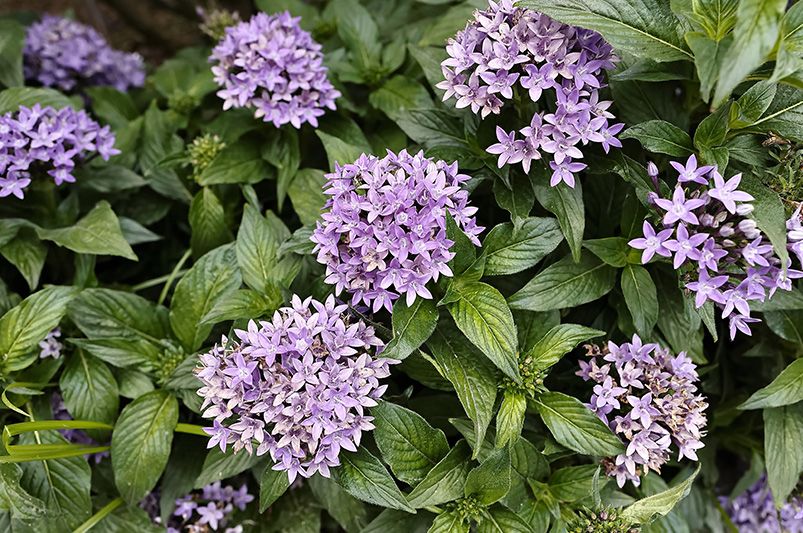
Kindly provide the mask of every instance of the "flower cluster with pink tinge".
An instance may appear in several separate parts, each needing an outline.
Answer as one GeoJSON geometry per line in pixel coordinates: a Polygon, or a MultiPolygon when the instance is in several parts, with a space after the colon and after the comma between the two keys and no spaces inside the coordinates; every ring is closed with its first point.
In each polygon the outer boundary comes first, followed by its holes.
{"type": "Polygon", "coordinates": [[[575,183],[575,174],[586,167],[580,147],[592,142],[601,144],[607,154],[611,146],[622,147],[616,136],[625,125],[608,123],[614,117],[608,110],[612,102],[600,100],[599,90],[604,86],[604,71],[613,68],[616,60],[611,47],[598,33],[560,23],[543,14],[516,6],[514,0],[490,0],[488,9],[475,12],[474,19],[447,44],[449,57],[441,63],[445,80],[436,86],[445,91],[444,100],[455,98],[457,108],[469,107],[484,118],[492,113],[499,114],[505,101],[513,99],[515,90],[525,91],[532,103],[555,94],[550,106],[555,111],[535,113],[527,126],[516,132],[497,127],[498,143],[488,147],[488,152],[499,156],[498,165],[521,163],[525,171],[529,172],[532,161],[541,159],[544,154],[549,154],[552,173],[550,184],[554,186],[563,181],[572,188],[575,183]]]}
{"type": "MultiPolygon", "coordinates": [[[[792,290],[792,279],[803,277],[803,272],[791,268],[791,263],[783,265],[753,219],[749,217],[753,210],[753,196],[738,189],[742,176],[737,174],[725,180],[714,166],[699,166],[696,157],[692,154],[685,164],[670,162],[677,173],[677,184],[670,199],[651,192],[650,201],[661,218],[661,227],[655,229],[647,220],[643,224],[643,237],[629,241],[630,246],[642,250],[642,262],[647,263],[656,255],[672,258],[674,268],[683,272],[687,289],[695,294],[695,304],[698,309],[710,300],[722,310],[722,317],[729,319],[731,338],[735,337],[737,330],[750,335],[750,324],[760,320],[750,316],[749,301],[763,301],[774,294],[777,289],[792,290]]],[[[658,169],[651,162],[647,171],[657,181],[658,169]]],[[[793,221],[790,221],[790,233],[797,236],[793,221]]]]}
{"type": "Polygon", "coordinates": [[[300,17],[294,18],[287,12],[271,15],[259,12],[249,20],[228,28],[223,38],[213,50],[210,60],[215,81],[223,88],[216,94],[224,100],[223,109],[247,107],[255,109],[255,116],[278,127],[289,122],[298,129],[306,121],[317,128],[317,119],[325,113],[324,108],[335,110],[335,101],[340,95],[327,78],[327,68],[323,63],[324,57],[319,44],[299,26],[300,17]]]}
{"type": "MultiPolygon", "coordinates": [[[[243,529],[242,525],[231,526],[231,518],[236,509],[243,511],[250,502],[254,500],[254,496],[249,494],[247,485],[243,484],[238,490],[229,485],[221,486],[221,482],[217,481],[204,487],[198,491],[194,491],[176,499],[176,507],[165,525],[167,533],[218,531],[226,533],[242,533],[243,529]]],[[[151,516],[159,524],[158,512],[151,516]]]]}
{"type": "Polygon", "coordinates": [[[337,295],[344,290],[351,294],[353,306],[363,302],[376,312],[383,307],[390,311],[394,302],[402,293],[409,307],[417,297],[431,299],[432,295],[426,286],[429,281],[453,274],[447,263],[454,257],[446,231],[447,213],[475,245],[479,246],[478,236],[484,228],[477,225],[474,216],[478,209],[469,205],[468,191],[461,187],[470,177],[459,173],[457,165],[425,157],[422,151],[413,156],[403,149],[398,155],[389,151],[384,158],[364,154],[352,164],[336,165],[335,171],[327,175],[326,193],[330,198],[312,236],[318,261],[326,266],[326,282],[335,285],[337,295]]]}
{"type": "Polygon", "coordinates": [[[640,483],[640,478],[651,470],[660,473],[661,468],[670,458],[670,448],[674,444],[678,451],[678,461],[684,457],[697,461],[696,451],[704,446],[701,441],[707,421],[704,411],[707,407],[706,399],[697,393],[697,367],[683,351],[674,356],[670,351],[655,344],[644,344],[637,334],[630,341],[620,345],[610,342],[603,349],[593,345],[587,346],[589,361],[580,360],[580,369],[576,374],[585,380],[596,382],[588,407],[597,414],[626,445],[625,453],[604,460],[603,465],[608,475],[615,478],[620,488],[629,480],[637,487],[640,483]]]}
{"type": "Polygon", "coordinates": [[[203,416],[214,420],[212,427],[204,429],[210,436],[209,447],[219,446],[223,452],[230,444],[236,453],[242,450],[259,455],[270,453],[277,470],[286,471],[291,482],[299,475],[309,477],[318,472],[328,478],[330,468],[340,464],[339,455],[341,449],[356,451],[363,431],[373,430],[372,417],[365,413],[366,408],[375,406],[387,387],[379,382],[390,374],[389,365],[397,362],[377,356],[384,346],[371,327],[349,316],[346,305],[338,305],[332,295],[323,304],[311,298],[303,300],[294,295],[291,306],[279,309],[270,321],[249,322],[247,330],[234,330],[238,339],[230,341],[225,338],[209,352],[201,356],[197,376],[204,383],[197,393],[204,398],[202,406],[203,416]]]}
{"type": "Polygon", "coordinates": [[[77,111],[69,107],[58,110],[50,106],[44,107],[37,104],[29,108],[22,106],[16,111],[0,116],[0,198],[12,195],[23,200],[25,190],[39,173],[49,175],[57,185],[76,182],[72,173],[77,164],[97,153],[105,160],[121,152],[114,148],[115,138],[108,125],[102,127],[83,110],[77,111]]]}
{"type": "Polygon", "coordinates": [[[739,533],[803,533],[803,496],[793,496],[777,510],[775,506],[772,493],[767,483],[766,473],[745,491],[734,498],[720,497],[720,503],[739,533]]]}

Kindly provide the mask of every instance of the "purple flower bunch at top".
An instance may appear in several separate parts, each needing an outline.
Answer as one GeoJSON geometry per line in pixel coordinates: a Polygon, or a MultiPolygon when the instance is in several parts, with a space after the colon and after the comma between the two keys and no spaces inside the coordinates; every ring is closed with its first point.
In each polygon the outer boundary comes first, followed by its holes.
{"type": "MultiPolygon", "coordinates": [[[[231,516],[236,509],[245,510],[248,503],[254,500],[254,496],[249,494],[247,485],[242,485],[238,490],[229,485],[221,486],[221,481],[213,483],[179,498],[175,502],[175,509],[165,525],[167,533],[218,531],[226,533],[241,533],[244,529],[239,525],[230,527],[231,516]]],[[[158,506],[151,513],[151,518],[157,523],[161,523],[158,513],[158,506]]]]}
{"type": "Polygon", "coordinates": [[[707,407],[706,399],[697,393],[698,376],[695,365],[684,352],[674,356],[670,351],[655,344],[644,344],[638,336],[634,335],[631,342],[618,345],[609,341],[607,347],[587,346],[590,361],[580,361],[580,369],[576,374],[586,380],[596,383],[588,406],[627,444],[625,453],[604,460],[603,464],[608,475],[616,478],[619,488],[629,481],[638,487],[641,476],[652,470],[660,474],[660,467],[670,459],[670,448],[673,443],[678,451],[678,461],[684,457],[697,461],[696,450],[704,446],[701,440],[707,420],[704,411],[707,407]]]}
{"type": "MultiPolygon", "coordinates": [[[[102,446],[93,439],[82,430],[76,429],[63,429],[58,432],[68,441],[73,444],[78,444],[86,446],[102,446]]],[[[62,397],[59,392],[54,392],[50,398],[51,412],[52,410],[54,420],[73,420],[65,405],[62,397]]],[[[109,451],[103,451],[86,456],[86,458],[92,458],[96,464],[101,462],[101,460],[110,456],[109,451]]]]}
{"type": "Polygon", "coordinates": [[[521,163],[528,173],[532,161],[541,159],[543,153],[549,154],[552,173],[550,184],[554,186],[562,181],[573,188],[576,173],[585,168],[585,164],[578,161],[583,155],[580,147],[591,142],[600,143],[607,154],[610,146],[622,147],[616,136],[625,125],[608,123],[614,117],[608,110],[612,102],[600,100],[599,90],[605,86],[603,75],[604,70],[613,68],[616,61],[612,48],[598,33],[560,23],[543,14],[516,6],[514,0],[490,0],[488,9],[475,12],[474,19],[447,44],[449,57],[441,63],[445,80],[436,86],[445,91],[444,100],[454,97],[458,108],[469,107],[484,118],[491,113],[499,114],[505,101],[514,98],[514,89],[526,90],[530,100],[537,102],[545,95],[555,95],[549,107],[555,111],[536,113],[527,126],[516,132],[497,127],[496,133],[499,142],[489,147],[488,152],[499,155],[498,165],[521,163]]]}
{"type": "Polygon", "coordinates": [[[336,167],[335,172],[328,174],[325,192],[330,197],[325,206],[329,211],[323,214],[312,236],[318,261],[327,266],[325,282],[336,285],[337,295],[345,290],[352,294],[352,305],[363,301],[377,311],[383,306],[390,311],[394,300],[405,293],[408,306],[418,297],[433,298],[425,284],[441,275],[453,276],[448,264],[455,254],[449,251],[453,243],[446,235],[447,212],[475,245],[480,245],[477,237],[484,228],[477,226],[474,216],[478,209],[469,205],[468,191],[461,187],[470,177],[458,172],[457,163],[450,164],[425,157],[422,151],[413,156],[404,150],[397,155],[389,151],[384,158],[364,154],[354,163],[336,167]]]}
{"type": "MultiPolygon", "coordinates": [[[[687,289],[695,293],[695,304],[698,308],[711,300],[721,309],[723,318],[729,318],[731,338],[735,337],[737,330],[750,335],[749,324],[760,321],[750,316],[749,300],[763,301],[778,289],[791,290],[791,280],[803,276],[803,272],[789,268],[784,269],[772,246],[749,216],[753,209],[753,196],[739,189],[742,174],[737,174],[725,180],[714,166],[699,166],[693,154],[685,164],[674,162],[670,163],[678,174],[676,186],[670,199],[651,192],[650,201],[662,219],[658,231],[646,220],[643,225],[644,236],[630,241],[630,246],[642,250],[642,262],[647,263],[656,255],[672,258],[675,269],[682,269],[687,289]]],[[[656,168],[650,172],[657,175],[656,168]]]]}
{"type": "Polygon", "coordinates": [[[40,22],[34,23],[28,28],[24,47],[24,71],[26,79],[38,82],[43,85],[69,91],[77,87],[101,85],[110,86],[122,91],[143,85],[145,78],[143,59],[139,54],[122,52],[112,49],[103,37],[91,27],[66,18],[44,15],[40,22]]]}
{"type": "Polygon", "coordinates": [[[307,478],[318,472],[328,478],[330,467],[339,465],[339,450],[357,451],[362,432],[373,429],[372,417],[365,415],[365,408],[375,406],[387,387],[378,381],[389,375],[389,364],[396,362],[374,356],[384,346],[371,327],[347,314],[345,305],[337,305],[332,295],[323,303],[293,296],[292,306],[279,309],[270,321],[249,322],[247,330],[234,330],[238,340],[231,343],[225,338],[209,352],[201,356],[197,376],[204,383],[197,393],[204,398],[202,408],[204,417],[214,419],[213,427],[205,430],[211,436],[208,447],[233,445],[235,452],[245,449],[250,455],[255,445],[257,456],[270,452],[276,470],[287,471],[291,483],[298,474],[307,478]]]}
{"type": "Polygon", "coordinates": [[[30,108],[22,106],[16,111],[0,116],[0,198],[13,195],[20,199],[24,198],[24,190],[30,185],[32,176],[37,172],[46,173],[59,185],[65,182],[76,182],[72,173],[76,164],[96,152],[105,160],[121,152],[114,148],[115,137],[108,126],[102,127],[83,110],[77,111],[71,108],[56,109],[36,104],[30,108]]]}
{"type": "Polygon", "coordinates": [[[43,340],[39,342],[40,353],[39,357],[43,359],[50,357],[57,359],[61,357],[61,351],[64,347],[62,343],[58,340],[61,335],[61,330],[57,327],[49,332],[43,340]]]}
{"type": "Polygon", "coordinates": [[[799,496],[790,498],[780,509],[776,510],[771,491],[767,483],[766,474],[744,492],[732,499],[725,497],[720,497],[720,502],[733,523],[740,533],[803,533],[803,497],[799,496]]]}
{"type": "Polygon", "coordinates": [[[278,127],[289,122],[298,129],[306,121],[317,128],[317,118],[324,114],[324,108],[335,109],[335,101],[340,95],[328,79],[320,44],[314,41],[309,33],[299,27],[300,17],[294,18],[287,12],[271,15],[258,13],[248,21],[227,28],[225,35],[213,50],[210,61],[216,63],[212,68],[215,80],[223,88],[216,94],[224,100],[223,109],[246,107],[255,108],[255,116],[278,127]]]}

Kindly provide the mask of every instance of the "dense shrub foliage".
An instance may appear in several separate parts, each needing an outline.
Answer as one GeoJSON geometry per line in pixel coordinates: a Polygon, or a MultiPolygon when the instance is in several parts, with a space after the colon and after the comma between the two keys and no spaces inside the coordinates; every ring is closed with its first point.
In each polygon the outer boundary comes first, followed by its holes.
{"type": "Polygon", "coordinates": [[[157,65],[111,47],[99,31],[60,14],[5,14],[0,28],[0,531],[321,532],[803,532],[803,92],[803,2],[765,0],[255,0],[251,13],[199,8],[199,26],[207,40],[157,65]]]}

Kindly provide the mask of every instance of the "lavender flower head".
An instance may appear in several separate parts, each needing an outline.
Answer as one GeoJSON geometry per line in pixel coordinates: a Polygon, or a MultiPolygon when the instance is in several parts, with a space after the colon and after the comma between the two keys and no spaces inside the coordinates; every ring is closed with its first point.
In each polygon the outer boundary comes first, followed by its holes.
{"type": "Polygon", "coordinates": [[[248,21],[227,28],[224,37],[213,50],[210,62],[216,63],[212,68],[215,80],[222,88],[217,94],[224,101],[223,109],[246,107],[255,108],[255,116],[278,127],[289,122],[298,129],[305,121],[317,128],[317,119],[324,114],[324,108],[335,109],[335,101],[340,95],[327,78],[327,67],[323,65],[323,55],[320,44],[314,41],[309,33],[299,27],[300,17],[292,18],[288,12],[272,15],[258,13],[248,21]]]}
{"type": "Polygon", "coordinates": [[[332,295],[323,303],[293,296],[292,306],[279,309],[270,321],[249,322],[247,330],[234,330],[238,339],[231,343],[225,338],[209,352],[201,356],[197,375],[203,384],[197,393],[203,397],[203,416],[214,420],[213,427],[206,430],[211,436],[208,447],[232,445],[235,452],[242,450],[260,455],[270,452],[275,470],[286,471],[291,482],[298,476],[310,477],[317,472],[328,478],[330,468],[340,464],[338,457],[341,449],[356,451],[363,431],[373,430],[372,417],[365,414],[365,408],[375,406],[387,387],[378,381],[389,375],[389,365],[396,361],[376,357],[383,347],[382,341],[375,336],[373,328],[347,314],[345,305],[337,305],[332,295]]]}
{"type": "MultiPolygon", "coordinates": [[[[247,504],[254,500],[254,496],[249,494],[247,485],[242,485],[238,490],[229,485],[221,486],[221,481],[213,483],[179,498],[175,502],[175,509],[165,525],[167,533],[219,531],[226,533],[240,533],[244,530],[240,525],[231,527],[230,522],[235,509],[242,511],[246,509],[247,504]]],[[[158,506],[154,506],[149,512],[154,523],[161,524],[161,520],[158,514],[158,506]]]]}
{"type": "Polygon", "coordinates": [[[580,369],[576,374],[585,380],[596,383],[588,406],[627,444],[625,453],[602,461],[608,475],[615,478],[620,488],[629,480],[637,487],[640,483],[640,477],[650,470],[660,473],[660,467],[670,459],[670,449],[673,443],[678,452],[678,461],[684,457],[697,461],[696,451],[704,446],[700,439],[705,435],[706,416],[703,411],[708,407],[705,398],[697,393],[698,376],[695,365],[683,351],[676,355],[656,344],[644,344],[638,336],[634,335],[631,342],[618,345],[610,341],[606,347],[587,346],[590,361],[580,361],[580,369]]]}
{"type": "Polygon", "coordinates": [[[803,209],[803,203],[799,204],[799,205],[786,224],[787,230],[787,241],[789,251],[795,254],[802,267],[803,265],[803,217],[801,214],[801,209],[803,209]]]}
{"type": "MultiPolygon", "coordinates": [[[[760,321],[750,316],[749,301],[763,301],[778,289],[792,290],[791,279],[803,277],[803,272],[791,268],[791,259],[785,271],[771,244],[763,235],[750,215],[753,210],[753,196],[738,189],[742,174],[737,174],[725,180],[714,166],[699,166],[693,154],[685,164],[674,162],[670,163],[678,174],[677,183],[671,198],[664,198],[653,192],[650,201],[661,220],[661,230],[655,230],[649,222],[643,222],[644,237],[631,240],[629,246],[643,250],[642,262],[647,263],[655,254],[673,259],[674,268],[681,271],[687,289],[695,294],[695,304],[698,308],[710,301],[722,310],[722,317],[729,319],[731,339],[735,337],[737,330],[750,335],[749,324],[760,321]]],[[[799,235],[793,218],[788,224],[792,235],[799,235]]]]}
{"type": "Polygon", "coordinates": [[[58,340],[61,336],[61,330],[57,327],[48,333],[44,339],[39,342],[40,353],[39,357],[43,359],[51,357],[57,359],[61,357],[61,351],[64,347],[62,343],[58,340]]]}
{"type": "Polygon", "coordinates": [[[20,199],[24,199],[24,191],[30,184],[32,178],[47,174],[58,184],[76,182],[72,173],[76,164],[97,153],[105,160],[121,152],[114,148],[115,137],[108,126],[102,127],[83,110],[77,111],[71,108],[57,110],[50,106],[42,108],[38,103],[30,108],[21,105],[19,110],[0,116],[0,198],[12,195],[20,199]]]}
{"type": "Polygon", "coordinates": [[[26,79],[37,82],[48,87],[56,87],[66,92],[81,87],[100,85],[111,86],[121,91],[143,85],[145,78],[143,59],[139,54],[122,52],[112,49],[103,37],[93,28],[69,19],[48,15],[44,15],[40,22],[34,23],[28,28],[25,42],[23,66],[26,79]]]}
{"type": "Polygon", "coordinates": [[[803,497],[799,496],[790,498],[780,509],[776,510],[771,491],[767,483],[766,474],[743,493],[732,499],[725,497],[720,497],[720,502],[733,523],[740,533],[803,533],[803,497]]]}
{"type": "Polygon", "coordinates": [[[375,312],[384,307],[390,311],[394,300],[405,293],[408,306],[412,304],[416,297],[433,298],[425,284],[441,275],[453,276],[448,264],[455,254],[449,251],[454,242],[446,237],[447,212],[475,245],[480,245],[477,237],[484,228],[477,226],[474,216],[478,209],[469,205],[468,192],[460,186],[471,178],[458,172],[457,163],[450,164],[425,157],[422,152],[412,156],[405,149],[397,155],[389,151],[384,158],[364,154],[352,164],[336,165],[335,172],[328,174],[325,192],[330,197],[325,206],[329,211],[323,214],[312,236],[318,261],[327,266],[325,282],[336,285],[337,295],[344,290],[352,294],[352,304],[364,303],[372,306],[375,312]]]}
{"type": "Polygon", "coordinates": [[[549,165],[553,173],[550,183],[553,187],[562,181],[573,188],[576,173],[585,168],[580,147],[591,142],[600,143],[607,154],[611,146],[622,147],[616,136],[625,125],[608,123],[614,117],[608,110],[612,102],[600,100],[599,90],[604,86],[604,71],[613,68],[617,60],[610,45],[596,32],[562,24],[543,14],[515,6],[515,0],[490,0],[488,9],[475,12],[473,21],[448,42],[446,49],[450,57],[441,64],[445,80],[436,86],[445,91],[444,101],[454,97],[458,108],[468,108],[484,117],[500,113],[505,100],[514,99],[514,91],[527,91],[525,97],[536,103],[547,95],[554,111],[534,113],[529,125],[516,132],[497,127],[496,133],[499,142],[489,147],[488,152],[499,156],[498,165],[521,163],[525,171],[529,172],[532,161],[541,159],[545,153],[551,160],[549,165]]]}

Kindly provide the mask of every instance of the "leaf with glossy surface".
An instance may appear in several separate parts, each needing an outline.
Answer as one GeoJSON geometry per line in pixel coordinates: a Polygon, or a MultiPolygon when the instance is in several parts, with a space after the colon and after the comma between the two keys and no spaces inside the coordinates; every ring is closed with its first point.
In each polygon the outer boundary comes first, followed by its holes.
{"type": "Polygon", "coordinates": [[[225,214],[223,206],[211,188],[205,187],[195,195],[190,206],[189,219],[191,230],[191,246],[194,257],[199,258],[209,251],[230,241],[232,236],[225,221],[225,214]]]}
{"type": "MultiPolygon", "coordinates": [[[[348,494],[338,485],[332,479],[321,476],[314,476],[307,481],[315,497],[346,532],[362,532],[367,525],[369,520],[368,508],[364,503],[348,494]]],[[[406,517],[412,515],[401,513],[406,517]]]]}
{"type": "Polygon", "coordinates": [[[651,518],[657,514],[666,515],[674,508],[677,503],[688,495],[691,490],[693,482],[700,470],[699,463],[696,470],[685,480],[679,484],[667,490],[637,501],[626,508],[622,513],[622,517],[634,523],[643,523],[648,522],[651,518]]]}
{"type": "Polygon", "coordinates": [[[135,294],[108,289],[85,289],[69,306],[69,317],[89,339],[144,338],[155,342],[168,337],[169,326],[167,310],[135,294]]]}
{"type": "Polygon", "coordinates": [[[9,87],[21,86],[24,84],[23,69],[23,48],[25,41],[25,29],[20,23],[15,20],[9,19],[0,20],[0,84],[9,87]]]}
{"type": "Polygon", "coordinates": [[[743,174],[740,185],[740,189],[754,196],[752,217],[761,231],[767,236],[772,244],[776,254],[780,258],[782,266],[788,263],[788,251],[786,247],[786,218],[785,209],[778,194],[763,184],[759,178],[751,174],[743,174]]]}
{"type": "Polygon", "coordinates": [[[31,495],[19,485],[23,473],[19,465],[11,463],[0,464],[0,510],[9,511],[12,519],[30,521],[38,519],[46,515],[48,510],[42,500],[31,495]]]}
{"type": "Polygon", "coordinates": [[[512,470],[509,450],[506,446],[494,451],[478,466],[469,472],[464,491],[465,497],[475,497],[480,504],[488,506],[503,498],[510,491],[512,470]]]}
{"type": "Polygon", "coordinates": [[[290,485],[286,471],[274,470],[269,462],[264,471],[260,479],[259,502],[259,512],[262,513],[284,494],[290,485]]]}
{"type": "Polygon", "coordinates": [[[659,313],[659,306],[656,286],[647,270],[643,267],[636,265],[627,265],[622,272],[621,285],[627,307],[630,313],[637,332],[644,337],[648,337],[657,322],[659,313]]]}
{"type": "MultiPolygon", "coordinates": [[[[214,447],[209,450],[203,462],[202,469],[194,483],[195,488],[200,489],[210,484],[239,474],[254,466],[261,458],[253,454],[250,455],[244,451],[235,454],[232,448],[228,447],[226,452],[222,452],[219,447],[214,447]]],[[[281,472],[281,474],[287,477],[287,472],[281,472]]],[[[268,468],[272,467],[271,463],[268,468]]]]}
{"type": "Polygon", "coordinates": [[[771,490],[776,506],[780,506],[787,501],[788,496],[798,483],[803,467],[803,449],[800,445],[800,438],[803,433],[803,402],[792,405],[765,409],[763,413],[765,438],[764,447],[768,484],[771,490]]]}
{"type": "Polygon", "coordinates": [[[433,467],[407,497],[410,505],[416,508],[438,505],[455,500],[463,496],[466,479],[471,466],[471,451],[466,441],[462,440],[457,443],[441,461],[433,467]]]}
{"type": "Polygon", "coordinates": [[[629,128],[620,135],[620,139],[636,139],[648,150],[655,153],[661,153],[679,157],[688,157],[694,150],[691,139],[687,132],[668,122],[660,120],[652,120],[635,125],[629,128]]]}
{"type": "Polygon", "coordinates": [[[59,383],[65,406],[74,419],[95,421],[113,424],[116,417],[119,405],[118,386],[111,372],[103,362],[85,353],[81,350],[76,350],[70,357],[61,376],[59,383]]]}
{"type": "Polygon", "coordinates": [[[596,456],[600,455],[613,456],[623,452],[624,448],[621,442],[597,416],[577,399],[558,392],[547,392],[540,395],[536,401],[536,405],[540,415],[552,434],[559,443],[566,447],[583,454],[596,456]]]}
{"type": "Polygon", "coordinates": [[[597,337],[605,335],[604,331],[594,329],[574,324],[561,324],[553,327],[542,337],[523,358],[529,359],[536,370],[545,370],[557,363],[564,355],[573,349],[579,343],[597,337]]]}
{"type": "Polygon", "coordinates": [[[491,507],[486,514],[482,517],[477,529],[477,533],[533,533],[533,529],[530,526],[524,519],[514,512],[501,504],[498,504],[491,507]]]}
{"type": "Polygon", "coordinates": [[[296,257],[284,255],[280,260],[278,254],[279,248],[283,242],[290,238],[291,234],[282,221],[269,211],[266,216],[262,216],[257,210],[249,205],[245,205],[242,221],[237,235],[236,248],[236,254],[243,281],[255,291],[265,293],[275,284],[289,286],[295,276],[300,265],[296,257]]]}
{"type": "Polygon", "coordinates": [[[803,400],[803,359],[797,359],[786,368],[768,385],[752,394],[749,399],[739,406],[739,409],[754,409],[775,407],[779,407],[794,404],[803,400]]]}
{"type": "Polygon", "coordinates": [[[520,436],[523,428],[524,421],[527,404],[527,400],[523,393],[506,390],[496,418],[496,441],[495,445],[498,449],[504,446],[509,442],[515,443],[520,436]]]}
{"type": "Polygon", "coordinates": [[[272,172],[267,163],[261,156],[259,143],[254,142],[238,142],[224,148],[201,173],[197,179],[198,183],[203,186],[219,184],[252,184],[257,183],[268,177],[272,172]]]}
{"type": "Polygon", "coordinates": [[[557,219],[549,218],[529,217],[521,220],[519,224],[506,223],[495,226],[488,234],[483,243],[483,253],[485,257],[485,275],[507,275],[516,273],[531,267],[536,264],[559,245],[563,238],[557,219]]]}
{"type": "Polygon", "coordinates": [[[351,495],[363,501],[384,507],[415,513],[415,509],[410,506],[391,476],[379,460],[363,447],[356,452],[340,454],[341,466],[332,470],[333,477],[338,484],[351,495]]]}
{"type": "Polygon", "coordinates": [[[557,217],[561,229],[572,252],[572,256],[575,261],[579,261],[585,228],[585,214],[581,182],[577,181],[573,189],[562,183],[555,187],[536,183],[533,187],[538,202],[546,209],[557,217]]]}
{"type": "Polygon", "coordinates": [[[408,307],[404,298],[400,298],[394,303],[392,316],[393,338],[386,346],[382,353],[383,357],[398,359],[404,359],[421,346],[430,336],[435,329],[438,321],[438,311],[433,300],[418,298],[408,307]]]}

